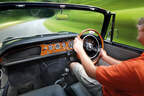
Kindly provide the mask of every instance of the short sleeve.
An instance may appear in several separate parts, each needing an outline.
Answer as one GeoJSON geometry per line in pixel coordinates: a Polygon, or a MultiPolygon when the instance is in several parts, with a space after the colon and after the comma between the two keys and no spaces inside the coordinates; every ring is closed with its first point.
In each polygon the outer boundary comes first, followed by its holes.
{"type": "Polygon", "coordinates": [[[111,88],[123,90],[133,90],[136,88],[130,88],[133,86],[137,86],[136,74],[135,73],[132,67],[132,64],[130,62],[126,61],[127,62],[123,62],[119,64],[108,66],[101,66],[97,67],[96,74],[96,80],[97,80],[104,86],[111,88]],[[136,80],[136,82],[134,83],[131,81],[136,80]]]}

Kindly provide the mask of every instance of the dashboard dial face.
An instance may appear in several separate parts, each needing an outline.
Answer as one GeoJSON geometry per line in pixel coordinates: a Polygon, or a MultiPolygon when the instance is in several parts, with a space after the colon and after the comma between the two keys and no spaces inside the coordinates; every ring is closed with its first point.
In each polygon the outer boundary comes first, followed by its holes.
{"type": "Polygon", "coordinates": [[[49,50],[52,50],[53,49],[52,45],[47,46],[49,47],[49,50]]]}
{"type": "Polygon", "coordinates": [[[60,49],[60,44],[58,42],[55,46],[55,49],[60,49]]]}
{"type": "Polygon", "coordinates": [[[68,48],[73,48],[73,41],[70,41],[68,45],[70,47],[68,48]]]}

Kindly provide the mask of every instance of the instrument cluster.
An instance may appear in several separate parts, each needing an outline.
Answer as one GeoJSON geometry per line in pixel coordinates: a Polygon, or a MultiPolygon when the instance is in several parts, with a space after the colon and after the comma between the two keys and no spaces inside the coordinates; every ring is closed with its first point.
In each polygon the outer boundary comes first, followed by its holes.
{"type": "Polygon", "coordinates": [[[72,50],[73,48],[73,40],[67,40],[67,41],[53,42],[46,44],[42,44],[40,45],[41,49],[41,56],[42,56],[55,53],[60,52],[69,51],[67,50],[72,50]]]}

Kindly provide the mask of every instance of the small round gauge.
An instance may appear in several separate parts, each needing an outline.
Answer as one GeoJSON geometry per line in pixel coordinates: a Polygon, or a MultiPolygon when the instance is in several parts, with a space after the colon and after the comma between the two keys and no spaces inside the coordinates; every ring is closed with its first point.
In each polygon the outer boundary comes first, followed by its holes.
{"type": "Polygon", "coordinates": [[[49,47],[49,50],[52,50],[53,49],[52,45],[47,46],[49,47]]]}
{"type": "Polygon", "coordinates": [[[66,46],[66,43],[64,41],[62,44],[63,48],[67,47],[66,46]]]}
{"type": "Polygon", "coordinates": [[[60,49],[60,44],[58,42],[55,46],[55,49],[60,49]]]}
{"type": "Polygon", "coordinates": [[[68,45],[69,45],[69,48],[73,48],[73,41],[70,41],[68,45]]]}

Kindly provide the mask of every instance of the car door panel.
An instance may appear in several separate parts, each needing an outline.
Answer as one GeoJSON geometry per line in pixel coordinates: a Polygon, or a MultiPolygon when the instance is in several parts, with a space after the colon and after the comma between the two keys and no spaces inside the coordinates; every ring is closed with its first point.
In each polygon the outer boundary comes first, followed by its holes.
{"type": "Polygon", "coordinates": [[[133,58],[140,56],[140,55],[142,52],[142,50],[138,50],[136,47],[135,49],[128,46],[120,45],[122,44],[112,43],[107,43],[109,42],[105,43],[105,49],[107,52],[107,54],[119,60],[125,60],[133,58]]]}

